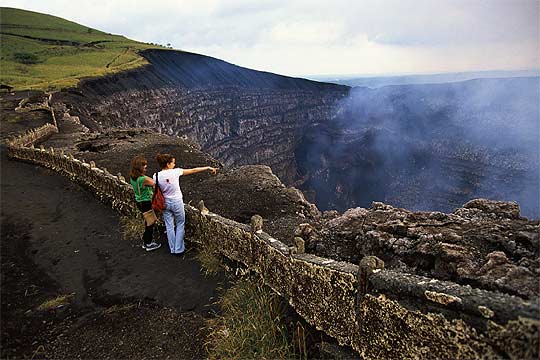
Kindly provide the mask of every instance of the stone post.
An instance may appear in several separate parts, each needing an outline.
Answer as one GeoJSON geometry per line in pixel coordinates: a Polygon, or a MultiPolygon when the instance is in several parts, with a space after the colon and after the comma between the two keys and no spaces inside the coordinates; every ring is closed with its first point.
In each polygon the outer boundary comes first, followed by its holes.
{"type": "Polygon", "coordinates": [[[294,242],[296,250],[296,253],[301,254],[301,253],[305,253],[305,242],[303,238],[297,236],[295,237],[294,238],[294,242]]]}
{"type": "Polygon", "coordinates": [[[201,214],[202,215],[207,215],[209,213],[209,209],[205,206],[204,201],[201,199],[199,202],[197,207],[201,214]]]}
{"type": "Polygon", "coordinates": [[[357,313],[357,318],[359,321],[361,316],[359,310],[364,297],[369,291],[369,279],[370,275],[374,273],[379,271],[384,268],[384,262],[380,259],[375,256],[366,256],[361,259],[359,263],[359,267],[357,275],[357,284],[358,284],[356,300],[356,304],[355,308],[357,313]]]}
{"type": "Polygon", "coordinates": [[[262,232],[263,222],[263,218],[259,215],[253,215],[251,219],[251,230],[252,236],[256,233],[260,233],[262,232]]]}

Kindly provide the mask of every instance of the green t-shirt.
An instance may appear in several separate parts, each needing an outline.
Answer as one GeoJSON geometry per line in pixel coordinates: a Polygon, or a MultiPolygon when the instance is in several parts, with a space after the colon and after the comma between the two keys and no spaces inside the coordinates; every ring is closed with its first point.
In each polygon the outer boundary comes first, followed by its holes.
{"type": "Polygon", "coordinates": [[[153,200],[152,199],[153,191],[152,187],[148,186],[144,186],[145,176],[140,176],[136,181],[130,178],[130,182],[133,188],[135,194],[135,198],[136,202],[149,201],[153,200]]]}

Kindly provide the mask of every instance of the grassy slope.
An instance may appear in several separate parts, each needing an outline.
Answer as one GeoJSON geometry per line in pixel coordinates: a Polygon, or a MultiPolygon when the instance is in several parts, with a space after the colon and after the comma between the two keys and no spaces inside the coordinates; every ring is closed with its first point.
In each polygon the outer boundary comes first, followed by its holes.
{"type": "Polygon", "coordinates": [[[145,60],[137,54],[139,50],[160,47],[130,40],[122,36],[108,34],[53,16],[12,8],[0,7],[0,56],[1,60],[0,83],[12,86],[16,89],[31,89],[52,90],[76,85],[81,77],[99,76],[137,67],[146,64],[145,60]],[[20,60],[24,56],[28,61],[20,60]]]}

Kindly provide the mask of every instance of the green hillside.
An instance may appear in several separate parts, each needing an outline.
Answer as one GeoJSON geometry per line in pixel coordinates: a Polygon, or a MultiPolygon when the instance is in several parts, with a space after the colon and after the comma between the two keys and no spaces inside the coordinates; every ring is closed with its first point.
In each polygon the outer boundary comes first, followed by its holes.
{"type": "Polygon", "coordinates": [[[99,76],[137,67],[148,63],[139,55],[137,51],[158,46],[137,42],[118,35],[109,34],[68,21],[57,17],[19,9],[0,7],[0,83],[19,89],[30,89],[53,90],[76,85],[81,77],[99,76]]]}

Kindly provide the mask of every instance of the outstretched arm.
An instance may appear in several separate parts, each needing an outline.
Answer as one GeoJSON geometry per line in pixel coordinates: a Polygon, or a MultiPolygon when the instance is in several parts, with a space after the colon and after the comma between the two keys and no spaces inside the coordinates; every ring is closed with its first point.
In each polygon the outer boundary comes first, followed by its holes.
{"type": "Polygon", "coordinates": [[[208,166],[204,166],[206,167],[200,167],[188,169],[183,169],[183,175],[189,175],[205,171],[210,171],[214,176],[217,172],[218,170],[219,169],[208,166]]]}

